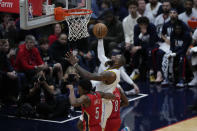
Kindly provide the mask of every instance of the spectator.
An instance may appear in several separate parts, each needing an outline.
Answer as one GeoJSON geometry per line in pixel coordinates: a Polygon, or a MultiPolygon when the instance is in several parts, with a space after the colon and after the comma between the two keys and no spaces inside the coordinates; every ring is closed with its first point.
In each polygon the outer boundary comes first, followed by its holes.
{"type": "Polygon", "coordinates": [[[110,9],[111,8],[111,4],[110,0],[102,0],[99,4],[99,10],[98,15],[98,19],[102,17],[103,17],[105,11],[110,9]]]}
{"type": "Polygon", "coordinates": [[[178,14],[180,14],[184,12],[185,10],[183,4],[184,3],[179,0],[171,0],[171,4],[172,8],[176,9],[178,14]]]}
{"type": "MultiPolygon", "coordinates": [[[[153,24],[149,23],[149,21],[147,17],[140,17],[137,21],[138,24],[135,26],[134,31],[134,45],[137,46],[141,46],[141,48],[135,53],[133,57],[133,61],[134,69],[132,75],[131,73],[131,78],[134,79],[136,79],[137,76],[139,76],[139,67],[142,65],[144,65],[150,72],[151,78],[153,74],[152,67],[152,53],[151,55],[152,50],[156,47],[156,42],[158,41],[158,37],[156,32],[156,28],[153,24]],[[140,58],[142,58],[142,62],[144,63],[140,64],[140,58]],[[141,56],[143,57],[140,57],[141,56]]],[[[143,71],[144,74],[147,71],[143,71]]],[[[142,76],[146,76],[145,74],[142,76]]]]}
{"type": "MultiPolygon", "coordinates": [[[[178,15],[177,10],[173,9],[171,9],[170,14],[170,21],[164,24],[162,31],[162,36],[161,34],[162,39],[164,42],[164,43],[160,45],[160,50],[157,54],[158,57],[161,57],[159,58],[157,58],[158,63],[158,67],[160,70],[161,66],[160,68],[161,64],[161,62],[159,62],[162,58],[165,53],[169,53],[170,51],[170,38],[171,34],[174,30],[174,24],[179,21],[181,24],[182,22],[183,29],[184,27],[185,32],[190,32],[190,31],[187,25],[182,21],[178,19],[178,15]]],[[[160,84],[165,85],[169,83],[168,79],[165,78],[163,82],[160,84]]],[[[166,75],[168,74],[163,73],[166,75]]],[[[169,76],[164,76],[167,77],[169,76]]]]}
{"type": "Polygon", "coordinates": [[[197,11],[197,0],[193,0],[194,4],[193,10],[195,13],[196,15],[197,11]]]}
{"type": "Polygon", "coordinates": [[[162,4],[159,2],[157,1],[159,0],[149,0],[149,2],[146,6],[146,11],[151,12],[155,19],[157,16],[159,8],[162,4]]]}
{"type": "MultiPolygon", "coordinates": [[[[170,1],[166,0],[162,2],[164,3],[162,5],[163,11],[163,13],[156,17],[155,24],[155,25],[157,29],[157,33],[160,39],[161,37],[163,25],[169,21],[170,21],[170,18],[169,13],[171,9],[170,1]]],[[[164,43],[160,44],[160,49],[157,49],[152,52],[154,59],[153,61],[154,65],[154,69],[157,75],[155,82],[159,82],[159,83],[163,80],[162,76],[161,65],[163,56],[165,53],[162,49],[162,48],[169,47],[169,46],[165,44],[167,43],[164,43]]]]}
{"type": "Polygon", "coordinates": [[[113,13],[117,19],[121,21],[128,15],[128,11],[127,10],[122,3],[122,1],[120,0],[111,0],[112,4],[112,9],[113,13]]]}
{"type": "Polygon", "coordinates": [[[87,53],[82,53],[84,52],[79,51],[79,54],[77,56],[79,60],[79,65],[90,72],[92,72],[93,73],[96,66],[96,57],[94,51],[90,50],[92,51],[88,51],[87,53]]]}
{"type": "Polygon", "coordinates": [[[138,4],[137,1],[133,0],[132,0],[128,2],[128,6],[129,14],[126,18],[124,18],[122,25],[123,23],[124,34],[125,38],[125,42],[126,48],[130,46],[131,44],[133,45],[134,30],[134,26],[137,24],[137,20],[140,16],[137,11],[138,4]]]}
{"type": "Polygon", "coordinates": [[[58,75],[58,82],[62,79],[63,75],[62,67],[61,64],[57,63],[55,63],[49,50],[48,39],[46,37],[42,37],[39,41],[39,48],[38,48],[42,59],[45,64],[48,65],[49,68],[46,70],[44,71],[50,71],[50,77],[52,77],[52,74],[54,70],[58,71],[56,72],[58,75]]]}
{"type": "Polygon", "coordinates": [[[175,56],[174,61],[175,66],[174,67],[178,66],[178,70],[179,74],[178,78],[179,82],[177,83],[177,87],[182,87],[184,86],[185,74],[185,60],[186,52],[188,48],[191,43],[192,39],[189,33],[184,31],[184,29],[182,23],[182,22],[177,21],[174,26],[174,30],[171,35],[170,40],[170,50],[174,53],[176,53],[172,55],[175,56]]]}
{"type": "Polygon", "coordinates": [[[12,20],[13,19],[11,15],[7,13],[6,13],[2,15],[2,20],[3,20],[1,24],[0,25],[0,30],[2,33],[2,34],[4,38],[7,31],[8,33],[8,29],[11,25],[10,20],[12,20]]]}
{"type": "Polygon", "coordinates": [[[49,46],[51,46],[58,38],[58,37],[60,34],[62,30],[61,25],[58,23],[53,26],[54,32],[54,34],[50,35],[48,39],[49,41],[49,46]]]}
{"type": "Polygon", "coordinates": [[[124,38],[124,34],[122,24],[119,20],[117,20],[113,14],[113,12],[109,10],[105,12],[104,20],[103,22],[106,26],[107,24],[108,31],[107,35],[104,39],[104,41],[106,44],[105,43],[106,47],[105,45],[106,52],[107,54],[110,53],[111,49],[115,47],[116,45],[117,47],[117,44],[122,42],[124,38]]]}
{"type": "Polygon", "coordinates": [[[16,45],[15,45],[17,41],[18,33],[16,27],[15,21],[11,14],[4,14],[2,20],[3,18],[3,22],[4,23],[0,24],[0,31],[2,35],[3,38],[5,38],[9,39],[10,46],[12,47],[16,47],[16,45]]]}
{"type": "MultiPolygon", "coordinates": [[[[178,14],[180,14],[184,12],[185,10],[183,6],[183,2],[178,0],[170,0],[171,6],[172,8],[177,10],[178,14]]],[[[159,14],[163,13],[163,10],[161,5],[158,11],[158,14],[156,15],[161,15],[159,14]]]]}
{"type": "Polygon", "coordinates": [[[47,68],[48,68],[48,66],[44,64],[44,63],[37,48],[33,46],[35,46],[35,41],[36,43],[35,37],[31,35],[27,35],[25,39],[25,43],[20,45],[19,48],[19,50],[16,58],[16,62],[17,70],[21,72],[25,72],[28,78],[28,80],[31,80],[33,76],[37,74],[37,72],[41,71],[47,68]]]}
{"type": "Polygon", "coordinates": [[[197,63],[196,62],[197,58],[196,54],[197,52],[196,48],[197,50],[196,44],[197,46],[197,29],[196,29],[193,35],[193,40],[194,42],[193,43],[194,47],[190,49],[190,54],[189,54],[191,57],[191,66],[193,73],[193,77],[192,81],[191,81],[187,84],[190,86],[197,86],[197,68],[196,70],[197,63]]]}
{"type": "Polygon", "coordinates": [[[16,72],[11,65],[6,55],[7,55],[9,48],[9,44],[8,40],[4,39],[0,39],[0,86],[0,99],[4,101],[2,102],[8,102],[7,100],[11,101],[12,102],[16,102],[16,100],[18,93],[18,77],[16,72]]]}
{"type": "Polygon", "coordinates": [[[180,20],[182,20],[187,26],[188,24],[188,20],[189,20],[193,17],[197,17],[197,15],[194,11],[193,9],[192,11],[193,5],[193,0],[186,0],[185,3],[185,9],[186,11],[182,13],[178,16],[180,20]]]}
{"type": "Polygon", "coordinates": [[[149,11],[146,10],[146,5],[145,0],[138,0],[138,13],[142,16],[146,16],[152,24],[153,23],[154,23],[155,18],[154,18],[153,14],[149,11]]]}
{"type": "Polygon", "coordinates": [[[169,21],[170,21],[170,16],[169,15],[171,8],[170,1],[169,0],[165,0],[164,2],[163,0],[162,7],[163,9],[163,13],[156,17],[155,22],[156,23],[154,23],[157,29],[158,36],[161,38],[162,31],[163,25],[169,21]]]}
{"type": "Polygon", "coordinates": [[[162,36],[161,36],[162,38],[165,42],[166,43],[170,44],[170,36],[173,31],[174,27],[173,29],[175,23],[178,21],[182,22],[183,27],[185,31],[190,32],[189,28],[188,27],[183,21],[178,19],[178,13],[176,9],[171,9],[170,14],[170,21],[164,24],[162,31],[162,36]]]}
{"type": "Polygon", "coordinates": [[[58,40],[55,41],[49,49],[50,52],[55,63],[60,63],[62,66],[63,72],[65,71],[70,64],[66,61],[68,60],[65,60],[65,55],[69,50],[70,52],[70,46],[68,42],[67,41],[67,35],[65,33],[62,33],[58,36],[58,40]]]}

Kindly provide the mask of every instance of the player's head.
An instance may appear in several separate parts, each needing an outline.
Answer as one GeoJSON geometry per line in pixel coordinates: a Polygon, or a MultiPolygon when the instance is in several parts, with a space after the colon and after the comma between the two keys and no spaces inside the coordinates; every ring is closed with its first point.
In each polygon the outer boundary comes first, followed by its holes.
{"type": "Polygon", "coordinates": [[[0,51],[5,52],[5,53],[8,52],[9,48],[9,43],[7,39],[0,39],[0,51]]]}
{"type": "Polygon", "coordinates": [[[80,96],[86,94],[90,93],[90,92],[92,89],[92,85],[90,81],[91,80],[83,79],[81,80],[79,80],[78,87],[78,91],[80,95],[80,96]]]}
{"type": "Polygon", "coordinates": [[[34,46],[36,42],[36,40],[34,36],[32,35],[28,35],[25,37],[25,41],[27,50],[31,50],[34,46]]]}
{"type": "Polygon", "coordinates": [[[111,60],[110,60],[106,62],[106,66],[114,67],[119,68],[124,65],[125,65],[126,61],[124,55],[123,56],[119,50],[113,49],[112,51],[111,60]]]}
{"type": "Polygon", "coordinates": [[[46,37],[42,37],[41,39],[40,37],[39,43],[40,47],[43,51],[47,51],[49,47],[48,42],[49,44],[48,38],[46,37]]]}

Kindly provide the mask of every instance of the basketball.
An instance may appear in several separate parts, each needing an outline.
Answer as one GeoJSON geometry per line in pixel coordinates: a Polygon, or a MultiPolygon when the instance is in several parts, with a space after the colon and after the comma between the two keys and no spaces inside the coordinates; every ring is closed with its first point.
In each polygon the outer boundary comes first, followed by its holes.
{"type": "Polygon", "coordinates": [[[100,39],[104,38],[107,34],[108,30],[106,25],[102,23],[97,23],[99,24],[94,25],[93,30],[93,34],[99,39],[100,39]]]}

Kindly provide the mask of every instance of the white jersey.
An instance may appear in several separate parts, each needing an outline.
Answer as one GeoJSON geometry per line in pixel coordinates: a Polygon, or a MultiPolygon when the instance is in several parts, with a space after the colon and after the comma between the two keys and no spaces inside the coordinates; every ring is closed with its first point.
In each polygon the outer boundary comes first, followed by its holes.
{"type": "Polygon", "coordinates": [[[186,14],[186,12],[181,13],[178,17],[179,19],[183,21],[187,26],[188,24],[188,20],[189,20],[193,17],[197,17],[197,15],[195,11],[193,9],[192,12],[189,16],[186,14]]]}
{"type": "Polygon", "coordinates": [[[159,1],[154,9],[151,9],[151,4],[149,3],[147,3],[146,7],[146,11],[151,12],[154,17],[156,18],[156,16],[158,12],[159,8],[162,4],[161,4],[159,1]]]}
{"type": "Polygon", "coordinates": [[[105,71],[109,71],[112,72],[116,74],[116,79],[112,84],[108,85],[102,82],[103,81],[98,81],[96,84],[96,91],[98,91],[108,93],[113,93],[113,92],[117,86],[120,81],[120,70],[118,69],[110,69],[105,71]]]}

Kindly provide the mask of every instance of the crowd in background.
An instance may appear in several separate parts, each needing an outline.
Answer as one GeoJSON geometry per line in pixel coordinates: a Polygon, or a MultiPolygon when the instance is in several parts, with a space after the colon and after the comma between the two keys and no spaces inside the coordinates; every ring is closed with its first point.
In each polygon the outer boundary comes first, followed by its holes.
{"type": "MultiPolygon", "coordinates": [[[[68,98],[69,92],[64,86],[71,83],[74,85],[77,94],[77,82],[80,78],[79,74],[69,63],[64,57],[67,52],[72,50],[79,59],[79,65],[90,72],[97,72],[99,64],[97,53],[97,46],[98,40],[93,34],[92,29],[95,24],[101,22],[105,24],[108,29],[108,33],[104,40],[105,53],[108,58],[120,53],[125,55],[126,59],[126,64],[124,68],[131,80],[147,80],[164,85],[171,83],[176,84],[177,88],[184,87],[186,82],[190,86],[197,86],[197,73],[195,51],[192,49],[196,46],[197,36],[197,30],[191,28],[188,24],[189,19],[197,18],[197,0],[186,0],[182,1],[176,0],[165,0],[161,1],[155,0],[92,0],[92,6],[93,14],[88,26],[90,36],[75,42],[68,40],[68,25],[64,22],[46,26],[30,30],[24,30],[20,29],[20,24],[19,15],[5,13],[1,13],[0,36],[0,103],[11,104],[17,104],[21,108],[36,107],[37,117],[48,118],[50,119],[56,117],[69,114],[70,106],[68,98]]],[[[132,84],[124,82],[123,79],[120,84],[125,91],[129,91],[133,88],[139,88],[132,84]]],[[[64,6],[60,3],[56,3],[56,6],[64,6]]],[[[19,109],[19,113],[23,113],[19,109]]]]}

